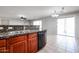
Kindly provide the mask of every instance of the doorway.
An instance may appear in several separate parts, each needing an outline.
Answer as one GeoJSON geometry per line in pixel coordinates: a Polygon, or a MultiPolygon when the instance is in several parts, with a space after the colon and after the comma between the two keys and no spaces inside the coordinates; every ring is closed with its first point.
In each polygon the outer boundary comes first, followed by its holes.
{"type": "Polygon", "coordinates": [[[75,36],[75,17],[69,17],[71,18],[66,18],[58,19],[57,22],[57,34],[60,35],[73,36],[75,36]]]}

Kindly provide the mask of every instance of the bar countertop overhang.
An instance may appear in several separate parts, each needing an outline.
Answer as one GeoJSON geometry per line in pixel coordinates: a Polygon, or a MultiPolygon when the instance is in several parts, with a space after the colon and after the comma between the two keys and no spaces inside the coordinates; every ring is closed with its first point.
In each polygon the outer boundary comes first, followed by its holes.
{"type": "Polygon", "coordinates": [[[2,33],[0,35],[0,39],[7,38],[11,37],[16,36],[27,34],[29,34],[34,32],[38,32],[40,31],[32,30],[23,30],[19,31],[13,31],[2,33]]]}

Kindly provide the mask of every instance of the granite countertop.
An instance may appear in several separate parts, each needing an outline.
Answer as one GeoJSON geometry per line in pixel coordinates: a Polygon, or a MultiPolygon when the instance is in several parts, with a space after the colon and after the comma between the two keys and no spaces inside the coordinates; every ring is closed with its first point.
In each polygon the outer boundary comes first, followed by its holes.
{"type": "Polygon", "coordinates": [[[38,32],[38,30],[22,30],[20,31],[13,31],[4,33],[0,33],[0,39],[7,38],[14,36],[26,34],[36,32],[38,32]]]}

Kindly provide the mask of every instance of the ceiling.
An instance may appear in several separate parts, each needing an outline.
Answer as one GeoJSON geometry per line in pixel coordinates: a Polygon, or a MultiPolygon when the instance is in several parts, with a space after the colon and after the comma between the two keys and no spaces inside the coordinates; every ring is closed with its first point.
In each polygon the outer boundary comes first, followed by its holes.
{"type": "Polygon", "coordinates": [[[62,8],[64,6],[0,6],[0,17],[18,17],[19,15],[23,15],[27,17],[27,19],[34,19],[42,17],[48,16],[54,13],[55,9],[56,11],[56,13],[61,14],[69,13],[78,12],[79,11],[79,7],[77,6],[65,6],[63,11],[62,8]]]}

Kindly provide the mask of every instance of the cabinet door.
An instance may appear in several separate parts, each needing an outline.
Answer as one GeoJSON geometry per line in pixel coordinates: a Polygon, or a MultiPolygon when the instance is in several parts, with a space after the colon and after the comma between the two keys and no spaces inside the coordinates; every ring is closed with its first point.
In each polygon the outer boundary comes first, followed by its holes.
{"type": "Polygon", "coordinates": [[[2,39],[4,40],[0,40],[0,47],[2,47],[6,46],[6,39],[2,39]]]}
{"type": "Polygon", "coordinates": [[[21,41],[23,42],[18,42],[14,44],[10,45],[10,52],[13,53],[24,53],[25,51],[25,41],[21,41]]]}
{"type": "Polygon", "coordinates": [[[29,49],[28,47],[29,51],[30,52],[32,53],[37,52],[37,42],[36,38],[31,38],[33,39],[29,39],[28,45],[29,49]]]}
{"type": "Polygon", "coordinates": [[[0,53],[5,53],[9,51],[5,48],[7,47],[0,47],[0,53]]]}
{"type": "Polygon", "coordinates": [[[37,52],[37,33],[31,33],[33,34],[29,34],[28,45],[28,52],[32,53],[37,52]]]}
{"type": "Polygon", "coordinates": [[[2,39],[4,40],[0,40],[0,53],[2,53],[7,52],[6,45],[6,39],[2,39]]]}

